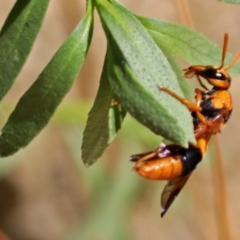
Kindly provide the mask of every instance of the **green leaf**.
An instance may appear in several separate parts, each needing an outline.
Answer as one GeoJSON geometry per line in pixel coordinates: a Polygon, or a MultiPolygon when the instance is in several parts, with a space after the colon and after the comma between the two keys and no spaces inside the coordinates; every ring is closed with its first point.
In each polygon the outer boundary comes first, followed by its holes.
{"type": "Polygon", "coordinates": [[[111,87],[108,80],[107,65],[107,61],[105,58],[105,61],[100,81],[100,84],[97,95],[92,108],[89,113],[86,127],[84,131],[82,147],[82,159],[84,164],[88,166],[92,164],[101,156],[108,145],[113,139],[120,128],[122,122],[125,115],[121,110],[121,106],[112,104],[113,97],[111,87]]]}
{"type": "Polygon", "coordinates": [[[126,111],[120,103],[114,103],[114,99],[110,109],[109,112],[109,136],[108,143],[110,143],[115,137],[117,133],[120,129],[122,125],[122,123],[127,113],[126,111]]]}
{"type": "Polygon", "coordinates": [[[176,75],[178,80],[179,85],[181,89],[184,94],[184,96],[188,99],[189,99],[193,96],[190,93],[189,88],[186,81],[186,78],[183,77],[183,73],[175,59],[171,53],[166,49],[162,49],[164,53],[167,58],[168,61],[176,75]]]}
{"type": "MultiPolygon", "coordinates": [[[[164,92],[159,92],[158,86],[163,85],[169,88],[178,94],[183,96],[182,92],[180,88],[175,74],[166,58],[143,26],[133,14],[122,6],[114,2],[95,0],[97,9],[101,18],[109,43],[111,50],[112,60],[116,66],[112,66],[111,84],[115,95],[126,110],[140,122],[157,134],[165,137],[180,145],[187,146],[189,141],[194,142],[195,140],[193,133],[192,119],[187,108],[164,92]],[[115,43],[118,47],[112,47],[115,43]]],[[[109,62],[109,69],[111,69],[111,62],[109,62]]]]}
{"type": "Polygon", "coordinates": [[[42,129],[47,123],[60,103],[71,87],[83,63],[91,40],[93,17],[91,1],[88,1],[88,5],[87,12],[82,20],[73,32],[60,48],[43,71],[38,78],[28,90],[21,98],[2,130],[2,134],[0,138],[0,156],[7,156],[12,154],[29,143],[42,129]]]}
{"type": "MultiPolygon", "coordinates": [[[[175,56],[178,56],[190,63],[192,65],[213,65],[220,66],[222,53],[222,47],[220,47],[216,44],[208,39],[200,33],[197,32],[184,26],[156,19],[142,17],[138,16],[138,18],[152,36],[154,40],[160,48],[167,49],[175,56]]],[[[240,64],[236,64],[229,72],[233,75],[240,75],[240,64]]],[[[227,54],[226,59],[226,65],[231,62],[232,58],[232,54],[227,54]]]]}
{"type": "Polygon", "coordinates": [[[15,79],[20,71],[28,56],[38,33],[42,24],[49,2],[49,0],[18,0],[15,4],[6,21],[1,31],[0,36],[0,100],[1,100],[8,91],[12,85],[15,79]]]}
{"type": "Polygon", "coordinates": [[[218,1],[223,2],[235,4],[240,4],[240,0],[220,0],[218,1]]]}
{"type": "MultiPolygon", "coordinates": [[[[110,48],[108,59],[109,58],[108,70],[109,74],[109,80],[112,86],[113,91],[116,97],[121,100],[121,103],[125,103],[124,107],[125,107],[127,111],[131,111],[133,116],[140,118],[143,123],[148,126],[152,122],[157,124],[161,120],[161,135],[165,136],[168,139],[173,139],[172,130],[173,128],[175,130],[178,126],[177,120],[174,123],[174,119],[170,122],[171,117],[169,114],[168,109],[162,104],[157,101],[154,96],[150,94],[147,90],[141,83],[127,63],[123,61],[119,62],[117,57],[119,54],[116,49],[112,45],[110,48]],[[135,101],[138,103],[135,105],[131,105],[135,101]]],[[[180,130],[175,134],[176,137],[180,130]]],[[[178,138],[182,138],[179,135],[178,138]]]]}

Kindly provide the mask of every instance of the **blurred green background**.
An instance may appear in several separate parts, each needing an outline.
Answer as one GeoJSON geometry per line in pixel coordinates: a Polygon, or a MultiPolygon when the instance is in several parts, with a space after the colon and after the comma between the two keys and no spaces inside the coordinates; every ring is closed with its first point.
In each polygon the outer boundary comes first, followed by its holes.
{"type": "MultiPolygon", "coordinates": [[[[93,39],[86,61],[76,83],[48,125],[30,145],[13,156],[0,160],[0,226],[1,230],[0,239],[39,240],[63,240],[67,239],[104,240],[193,239],[220,239],[221,232],[219,227],[223,221],[216,205],[218,197],[213,179],[217,159],[207,156],[194,173],[185,187],[164,218],[160,219],[160,194],[166,182],[150,181],[142,179],[132,171],[132,164],[129,160],[129,156],[135,153],[152,150],[159,144],[159,139],[129,116],[125,120],[122,130],[101,159],[93,167],[86,168],[82,163],[80,149],[83,131],[87,118],[87,114],[90,109],[97,90],[106,47],[106,43],[99,19],[96,14],[93,39]]],[[[43,25],[29,57],[13,87],[3,101],[0,110],[0,124],[3,125],[12,109],[20,97],[36,78],[58,48],[74,28],[85,12],[85,0],[52,0],[43,25]]],[[[219,138],[219,142],[224,165],[227,189],[226,198],[230,229],[234,239],[240,239],[239,221],[240,211],[239,196],[240,198],[239,151],[240,135],[239,126],[240,108],[239,99],[240,79],[234,77],[231,90],[234,102],[234,111],[231,119],[219,138]]],[[[195,29],[222,46],[224,32],[228,32],[230,37],[229,50],[234,55],[240,51],[240,7],[209,0],[190,0],[189,6],[195,29]]],[[[124,0],[123,3],[138,14],[184,24],[178,8],[181,1],[169,0],[140,0],[124,0]]],[[[0,0],[0,27],[4,21],[15,1],[11,0],[0,0]]],[[[185,68],[188,63],[182,63],[185,68]]]]}

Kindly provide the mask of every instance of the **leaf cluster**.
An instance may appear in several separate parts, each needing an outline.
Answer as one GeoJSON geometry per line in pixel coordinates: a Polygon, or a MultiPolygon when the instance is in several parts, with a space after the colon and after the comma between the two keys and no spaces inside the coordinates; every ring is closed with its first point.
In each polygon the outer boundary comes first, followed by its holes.
{"type": "MultiPolygon", "coordinates": [[[[102,0],[88,0],[85,15],[68,38],[58,50],[35,81],[19,100],[3,128],[0,138],[0,156],[4,157],[12,154],[29,144],[34,137],[45,127],[64,97],[70,89],[84,61],[91,42],[93,27],[93,10],[96,9],[100,17],[107,41],[107,48],[98,91],[94,104],[90,112],[83,138],[82,151],[82,157],[85,164],[89,165],[95,162],[102,154],[121,126],[127,112],[154,133],[185,147],[191,142],[195,141],[191,117],[186,107],[165,93],[159,91],[159,86],[164,85],[181,96],[187,96],[187,87],[181,71],[176,61],[176,56],[192,64],[219,65],[221,56],[221,48],[199,33],[183,26],[160,20],[138,16],[116,1],[102,0]]],[[[0,100],[7,94],[28,56],[42,24],[48,5],[50,0],[31,0],[27,1],[19,0],[15,4],[0,33],[0,100]]],[[[235,66],[230,73],[236,75],[240,73],[240,66],[235,66]]],[[[229,53],[225,61],[230,62],[231,57],[229,53]]]]}

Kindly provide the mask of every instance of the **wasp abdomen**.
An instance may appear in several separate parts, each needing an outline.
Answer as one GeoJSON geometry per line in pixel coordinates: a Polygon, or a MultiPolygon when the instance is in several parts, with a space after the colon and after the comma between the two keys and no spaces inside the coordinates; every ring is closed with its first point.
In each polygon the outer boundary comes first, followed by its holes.
{"type": "Polygon", "coordinates": [[[181,176],[187,175],[188,174],[192,172],[196,167],[201,160],[202,158],[201,150],[198,148],[194,146],[190,145],[188,149],[184,149],[185,151],[185,152],[181,157],[181,159],[183,167],[182,169],[183,169],[181,176]]]}
{"type": "Polygon", "coordinates": [[[148,179],[157,180],[165,180],[175,178],[182,174],[182,165],[181,160],[177,157],[179,156],[171,156],[166,157],[162,158],[159,158],[149,161],[139,163],[137,162],[134,168],[138,173],[140,175],[148,179]]]}
{"type": "Polygon", "coordinates": [[[141,161],[141,159],[137,161],[134,167],[138,174],[148,179],[157,180],[167,180],[176,178],[180,176],[183,176],[192,172],[200,161],[202,157],[200,149],[191,145],[186,149],[182,148],[172,149],[170,150],[175,153],[173,153],[168,156],[161,158],[157,156],[153,158],[146,161],[141,161]]]}

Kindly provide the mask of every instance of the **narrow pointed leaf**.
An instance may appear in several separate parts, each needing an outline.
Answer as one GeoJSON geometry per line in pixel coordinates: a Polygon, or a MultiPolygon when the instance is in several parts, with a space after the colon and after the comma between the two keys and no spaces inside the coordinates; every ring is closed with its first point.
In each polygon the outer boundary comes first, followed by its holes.
{"type": "Polygon", "coordinates": [[[38,33],[42,24],[49,2],[49,0],[18,0],[15,4],[6,21],[0,33],[0,97],[0,101],[11,87],[15,79],[20,71],[28,56],[38,33]]]}
{"type": "Polygon", "coordinates": [[[186,83],[186,78],[184,78],[182,68],[181,70],[176,60],[170,52],[166,49],[162,48],[162,49],[164,53],[167,58],[168,61],[176,75],[178,80],[179,85],[181,89],[184,94],[184,95],[187,99],[191,99],[191,96],[189,88],[187,84],[186,83]]]}
{"type": "Polygon", "coordinates": [[[116,49],[110,47],[111,51],[109,51],[109,62],[108,66],[109,78],[111,84],[117,98],[121,100],[121,102],[125,103],[125,107],[127,111],[131,112],[133,116],[141,119],[141,122],[148,126],[148,125],[153,123],[157,124],[161,118],[161,135],[165,136],[168,139],[172,140],[176,135],[179,140],[180,139],[182,133],[180,127],[173,137],[171,129],[175,129],[178,124],[174,119],[170,121],[171,117],[167,108],[162,104],[156,101],[156,98],[148,92],[146,88],[145,89],[139,80],[131,69],[126,62],[123,61],[119,62],[116,56],[118,56],[116,49]],[[137,105],[135,107],[130,103],[133,101],[137,101],[137,105]],[[146,98],[142,98],[143,95],[146,98]],[[179,133],[179,136],[176,134],[179,133]],[[141,106],[141,108],[138,107],[141,106]]]}
{"type": "Polygon", "coordinates": [[[89,114],[86,127],[84,131],[82,147],[82,159],[85,165],[89,166],[95,162],[103,153],[109,144],[113,139],[120,128],[125,114],[121,114],[120,107],[116,105],[112,104],[113,97],[111,88],[108,80],[107,65],[106,59],[105,61],[101,77],[100,84],[97,95],[92,108],[89,114]]]}
{"type": "MultiPolygon", "coordinates": [[[[211,41],[204,36],[200,33],[188,28],[181,25],[176,24],[160,20],[149,18],[142,17],[138,16],[138,18],[141,22],[146,28],[160,48],[168,49],[173,55],[178,56],[190,63],[192,65],[214,65],[219,66],[221,62],[222,48],[215,43],[211,41]]],[[[236,64],[229,72],[233,75],[240,75],[240,64],[236,64]]],[[[232,54],[227,54],[225,61],[226,65],[231,62],[232,58],[232,54]]]]}
{"type": "MultiPolygon", "coordinates": [[[[186,107],[181,104],[167,94],[159,91],[157,86],[163,85],[169,88],[178,94],[183,95],[177,81],[176,76],[165,56],[157,46],[147,31],[133,14],[128,10],[115,2],[95,0],[97,9],[101,18],[111,48],[115,43],[120,52],[112,53],[116,50],[111,49],[112,55],[114,55],[114,62],[118,61],[117,65],[123,61],[131,70],[133,78],[130,76],[128,80],[122,81],[115,89],[114,85],[117,78],[112,78],[111,84],[115,95],[119,97],[119,100],[125,109],[139,121],[154,132],[167,138],[171,137],[171,140],[186,147],[189,141],[195,142],[193,133],[193,129],[191,117],[186,107]],[[163,116],[162,109],[163,105],[168,114],[163,116]],[[133,99],[133,95],[138,97],[133,99]],[[166,122],[166,115],[168,119],[166,122]],[[125,91],[127,88],[129,91],[125,91]]],[[[119,72],[122,72],[121,65],[119,72]]]]}
{"type": "Polygon", "coordinates": [[[2,134],[0,138],[0,156],[6,156],[12,154],[29,143],[42,129],[47,123],[62,100],[71,87],[83,63],[91,40],[93,19],[91,1],[88,1],[88,7],[86,15],[73,32],[60,48],[38,78],[20,100],[2,130],[2,134]]]}
{"type": "Polygon", "coordinates": [[[110,143],[115,137],[117,133],[120,129],[122,125],[124,119],[127,113],[127,112],[120,103],[114,103],[115,100],[113,100],[113,104],[112,104],[110,109],[109,112],[109,136],[108,143],[110,143]]]}

